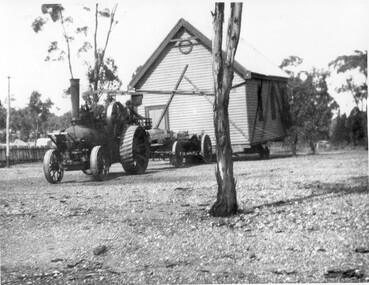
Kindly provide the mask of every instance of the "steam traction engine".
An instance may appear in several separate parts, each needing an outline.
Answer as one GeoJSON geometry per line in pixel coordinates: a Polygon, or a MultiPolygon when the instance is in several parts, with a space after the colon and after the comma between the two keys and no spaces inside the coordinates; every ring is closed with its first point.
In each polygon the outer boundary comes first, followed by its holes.
{"type": "Polygon", "coordinates": [[[71,126],[62,132],[49,134],[50,139],[55,143],[57,149],[51,149],[47,151],[44,157],[43,167],[45,176],[48,182],[53,184],[61,181],[63,177],[64,171],[82,170],[85,174],[91,175],[97,180],[104,180],[109,172],[110,164],[120,162],[127,174],[140,174],[145,172],[148,165],[149,155],[149,137],[145,129],[151,128],[150,120],[145,118],[135,116],[130,107],[124,106],[118,102],[111,102],[106,111],[106,119],[98,119],[94,118],[92,112],[86,108],[79,110],[79,79],[71,80],[72,122],[71,126]]]}

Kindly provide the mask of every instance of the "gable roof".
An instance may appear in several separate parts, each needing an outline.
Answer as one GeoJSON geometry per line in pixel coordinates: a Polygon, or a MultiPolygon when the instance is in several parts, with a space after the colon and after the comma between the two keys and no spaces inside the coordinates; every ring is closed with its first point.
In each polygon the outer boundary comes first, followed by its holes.
{"type": "MultiPolygon", "coordinates": [[[[288,75],[281,69],[244,41],[240,40],[237,49],[234,65],[234,69],[239,75],[245,79],[249,79],[251,71],[251,77],[270,77],[284,80],[288,80],[288,75]]],[[[190,34],[193,34],[211,53],[212,47],[212,41],[191,24],[182,18],[181,18],[145,63],[139,72],[135,76],[129,84],[133,88],[147,71],[178,32],[181,28],[185,28],[190,34]]]]}

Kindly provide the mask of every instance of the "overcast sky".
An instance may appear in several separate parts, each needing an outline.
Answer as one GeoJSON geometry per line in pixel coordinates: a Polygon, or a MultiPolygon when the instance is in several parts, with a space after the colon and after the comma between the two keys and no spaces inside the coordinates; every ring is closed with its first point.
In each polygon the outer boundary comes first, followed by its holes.
{"type": "MultiPolygon", "coordinates": [[[[354,50],[367,50],[369,45],[369,0],[248,0],[244,1],[241,37],[277,65],[285,58],[291,55],[296,55],[304,59],[304,69],[314,67],[328,69],[328,63],[340,55],[352,54],[354,50]]],[[[48,25],[45,30],[37,34],[32,31],[31,24],[36,17],[41,15],[41,1],[13,0],[0,0],[0,27],[1,35],[0,56],[2,67],[0,73],[0,101],[4,104],[8,91],[8,74],[11,78],[11,93],[16,100],[11,105],[22,108],[27,104],[32,91],[40,91],[43,100],[49,97],[60,110],[59,115],[71,109],[69,98],[62,98],[63,91],[69,84],[69,74],[67,62],[44,62],[49,43],[54,40],[60,40],[60,30],[58,26],[48,25]]],[[[154,51],[180,18],[184,18],[201,31],[211,31],[212,23],[211,12],[214,8],[214,1],[154,0],[126,0],[119,3],[116,17],[119,21],[112,34],[106,55],[115,58],[119,71],[119,76],[123,82],[124,90],[137,66],[143,64],[154,51]]],[[[87,13],[82,8],[85,4],[93,8],[94,2],[61,1],[66,10],[66,14],[71,15],[77,24],[90,26],[93,31],[93,13],[87,13]]],[[[73,57],[75,78],[81,78],[81,92],[86,90],[85,72],[86,68],[79,58],[73,57]]],[[[341,96],[337,98],[343,109],[350,109],[352,105],[344,106],[348,101],[341,96]]],[[[100,2],[100,7],[112,7],[114,2],[100,2]]],[[[100,35],[106,35],[103,30],[100,35]]],[[[78,49],[77,44],[72,47],[78,49]]],[[[226,5],[227,11],[230,5],[226,5]]]]}

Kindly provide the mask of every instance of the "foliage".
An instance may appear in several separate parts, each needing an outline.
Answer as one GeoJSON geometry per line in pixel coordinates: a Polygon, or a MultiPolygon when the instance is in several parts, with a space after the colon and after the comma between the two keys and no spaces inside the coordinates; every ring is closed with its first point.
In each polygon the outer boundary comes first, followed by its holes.
{"type": "MultiPolygon", "coordinates": [[[[35,111],[31,111],[31,108],[29,106],[19,109],[11,108],[10,113],[10,140],[13,141],[16,139],[20,139],[26,142],[30,140],[34,140],[36,136],[32,130],[36,130],[37,124],[35,118],[35,111]]],[[[67,112],[61,116],[57,116],[53,113],[45,112],[48,114],[45,116],[39,116],[39,128],[38,132],[41,137],[45,137],[48,133],[59,130],[63,130],[70,126],[71,119],[71,112],[67,112]],[[45,117],[45,120],[41,119],[45,117]]],[[[6,136],[6,124],[5,120],[2,124],[2,117],[5,116],[6,118],[6,109],[0,106],[0,142],[5,144],[6,136]]]]}
{"type": "Polygon", "coordinates": [[[347,125],[347,118],[346,114],[340,115],[339,113],[338,115],[332,122],[332,133],[330,138],[332,143],[337,145],[340,144],[345,143],[349,143],[350,141],[350,131],[347,125]]]}
{"type": "Polygon", "coordinates": [[[303,62],[303,61],[300,57],[296,56],[289,56],[289,57],[283,60],[280,66],[280,68],[284,69],[285,72],[291,76],[294,76],[294,71],[292,70],[303,62]]]}
{"type": "MultiPolygon", "coordinates": [[[[45,135],[49,130],[48,126],[50,125],[49,118],[56,115],[50,113],[50,109],[54,104],[49,98],[42,102],[41,99],[41,95],[38,91],[33,91],[30,97],[29,105],[20,109],[10,108],[10,124],[9,128],[11,140],[18,139],[25,141],[36,138],[36,133],[43,135],[45,135]]],[[[6,116],[6,110],[4,107],[0,107],[0,130],[5,132],[6,124],[5,120],[6,116]]]]}
{"type": "Polygon", "coordinates": [[[42,96],[39,92],[35,91],[33,91],[30,97],[30,100],[28,105],[31,112],[35,113],[42,121],[46,121],[46,120],[50,114],[50,108],[55,104],[49,99],[51,98],[47,98],[45,102],[41,102],[41,96],[42,96]]]}
{"type": "MultiPolygon", "coordinates": [[[[329,66],[333,68],[337,73],[342,73],[346,75],[346,81],[341,87],[337,88],[338,93],[350,92],[354,99],[357,107],[363,106],[367,99],[368,95],[368,90],[366,81],[367,79],[367,51],[362,52],[356,50],[354,55],[345,55],[337,57],[336,59],[329,63],[329,66]],[[351,72],[357,69],[366,78],[362,82],[356,83],[351,72]]],[[[362,107],[363,112],[365,107],[362,107]]]]}
{"type": "Polygon", "coordinates": [[[30,119],[33,117],[28,106],[24,108],[16,110],[15,109],[11,109],[10,116],[10,133],[14,135],[12,135],[12,140],[18,138],[24,141],[27,141],[32,138],[31,133],[32,129],[35,129],[35,121],[30,119]]]}
{"type": "Polygon", "coordinates": [[[361,144],[364,143],[367,147],[367,140],[366,142],[367,136],[367,127],[366,112],[361,111],[358,107],[354,107],[350,114],[350,115],[347,120],[347,126],[349,130],[350,141],[355,145],[361,144]]]}
{"type": "Polygon", "coordinates": [[[91,89],[93,89],[93,85],[95,81],[99,82],[98,83],[98,88],[96,89],[110,90],[114,89],[118,89],[121,87],[122,83],[118,76],[118,68],[115,63],[114,59],[113,59],[109,57],[105,59],[104,64],[102,64],[101,69],[98,75],[99,76],[96,80],[94,71],[93,67],[89,64],[87,75],[90,85],[91,89]]]}
{"type": "MultiPolygon", "coordinates": [[[[327,71],[314,69],[308,72],[304,71],[295,73],[291,72],[291,76],[288,83],[288,94],[292,126],[291,130],[298,133],[303,140],[309,143],[314,154],[315,152],[315,146],[317,141],[321,139],[327,139],[329,136],[330,125],[334,110],[338,108],[338,104],[334,100],[329,94],[326,80],[329,74],[327,71]]],[[[290,57],[289,60],[282,61],[290,65],[280,65],[285,69],[287,69],[291,66],[297,66],[302,63],[302,59],[297,57],[290,57]]]]}
{"type": "MultiPolygon", "coordinates": [[[[117,66],[112,58],[107,58],[105,61],[105,53],[108,45],[110,34],[113,28],[118,22],[114,18],[117,7],[116,3],[112,10],[107,9],[99,10],[98,5],[96,3],[95,14],[95,28],[93,32],[93,45],[90,41],[84,40],[81,47],[77,49],[77,56],[87,52],[93,48],[94,52],[94,63],[90,65],[87,61],[88,70],[86,73],[93,90],[101,89],[118,88],[122,85],[117,75],[117,66]],[[97,45],[97,39],[99,23],[98,17],[110,19],[110,25],[107,33],[104,47],[100,49],[97,45]]],[[[66,50],[60,47],[58,41],[52,41],[49,46],[48,50],[48,54],[45,60],[58,61],[63,61],[67,55],[71,78],[73,78],[73,74],[71,56],[71,43],[75,38],[71,34],[71,30],[76,36],[88,37],[90,28],[88,26],[76,27],[72,28],[74,21],[72,17],[64,17],[65,11],[63,6],[59,4],[45,4],[41,6],[43,17],[37,17],[32,24],[33,30],[37,33],[42,30],[44,26],[50,19],[55,23],[60,23],[63,35],[66,45],[66,50]]],[[[85,11],[90,12],[91,8],[83,7],[85,11]]],[[[70,94],[69,89],[64,90],[64,94],[70,94]]],[[[97,104],[98,98],[95,97],[93,101],[97,104]]]]}
{"type": "Polygon", "coordinates": [[[69,70],[72,79],[73,78],[73,74],[71,58],[71,49],[70,45],[74,38],[70,34],[69,29],[69,25],[73,23],[73,19],[70,17],[64,17],[63,13],[65,9],[61,4],[42,4],[41,9],[43,16],[37,17],[32,24],[33,31],[37,33],[41,31],[45,24],[49,21],[50,17],[54,23],[59,22],[61,26],[64,40],[65,40],[67,51],[66,53],[63,49],[60,49],[57,41],[52,41],[49,46],[48,51],[48,55],[45,59],[46,62],[50,60],[55,61],[63,61],[65,54],[67,54],[69,70]]]}
{"type": "Polygon", "coordinates": [[[7,111],[5,107],[0,105],[0,130],[6,128],[6,115],[7,117],[6,113],[7,111]]]}

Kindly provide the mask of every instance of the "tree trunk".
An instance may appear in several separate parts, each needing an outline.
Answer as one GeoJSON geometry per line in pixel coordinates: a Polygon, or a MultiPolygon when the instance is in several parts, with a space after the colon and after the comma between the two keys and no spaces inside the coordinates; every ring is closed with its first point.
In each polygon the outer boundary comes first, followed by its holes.
{"type": "Polygon", "coordinates": [[[35,142],[35,147],[37,144],[38,135],[39,129],[38,114],[36,111],[36,127],[35,142]]]}
{"type": "MultiPolygon", "coordinates": [[[[97,42],[98,22],[98,5],[96,2],[95,13],[95,22],[94,41],[94,56],[95,60],[94,71],[94,85],[93,89],[95,92],[98,88],[99,67],[99,55],[97,46],[97,42]]],[[[93,93],[93,102],[96,103],[98,102],[98,95],[95,93],[93,93]]]]}
{"type": "Polygon", "coordinates": [[[236,213],[238,208],[233,170],[232,152],[230,134],[228,109],[229,101],[229,96],[233,79],[233,71],[234,59],[239,39],[242,9],[242,3],[231,3],[231,14],[228,25],[227,36],[226,58],[223,64],[222,41],[224,15],[224,3],[215,3],[215,11],[213,15],[213,25],[215,33],[212,49],[213,63],[213,73],[215,97],[214,108],[214,122],[216,142],[216,154],[217,160],[216,173],[216,177],[218,185],[217,199],[210,211],[210,215],[215,216],[229,216],[236,213]]]}

